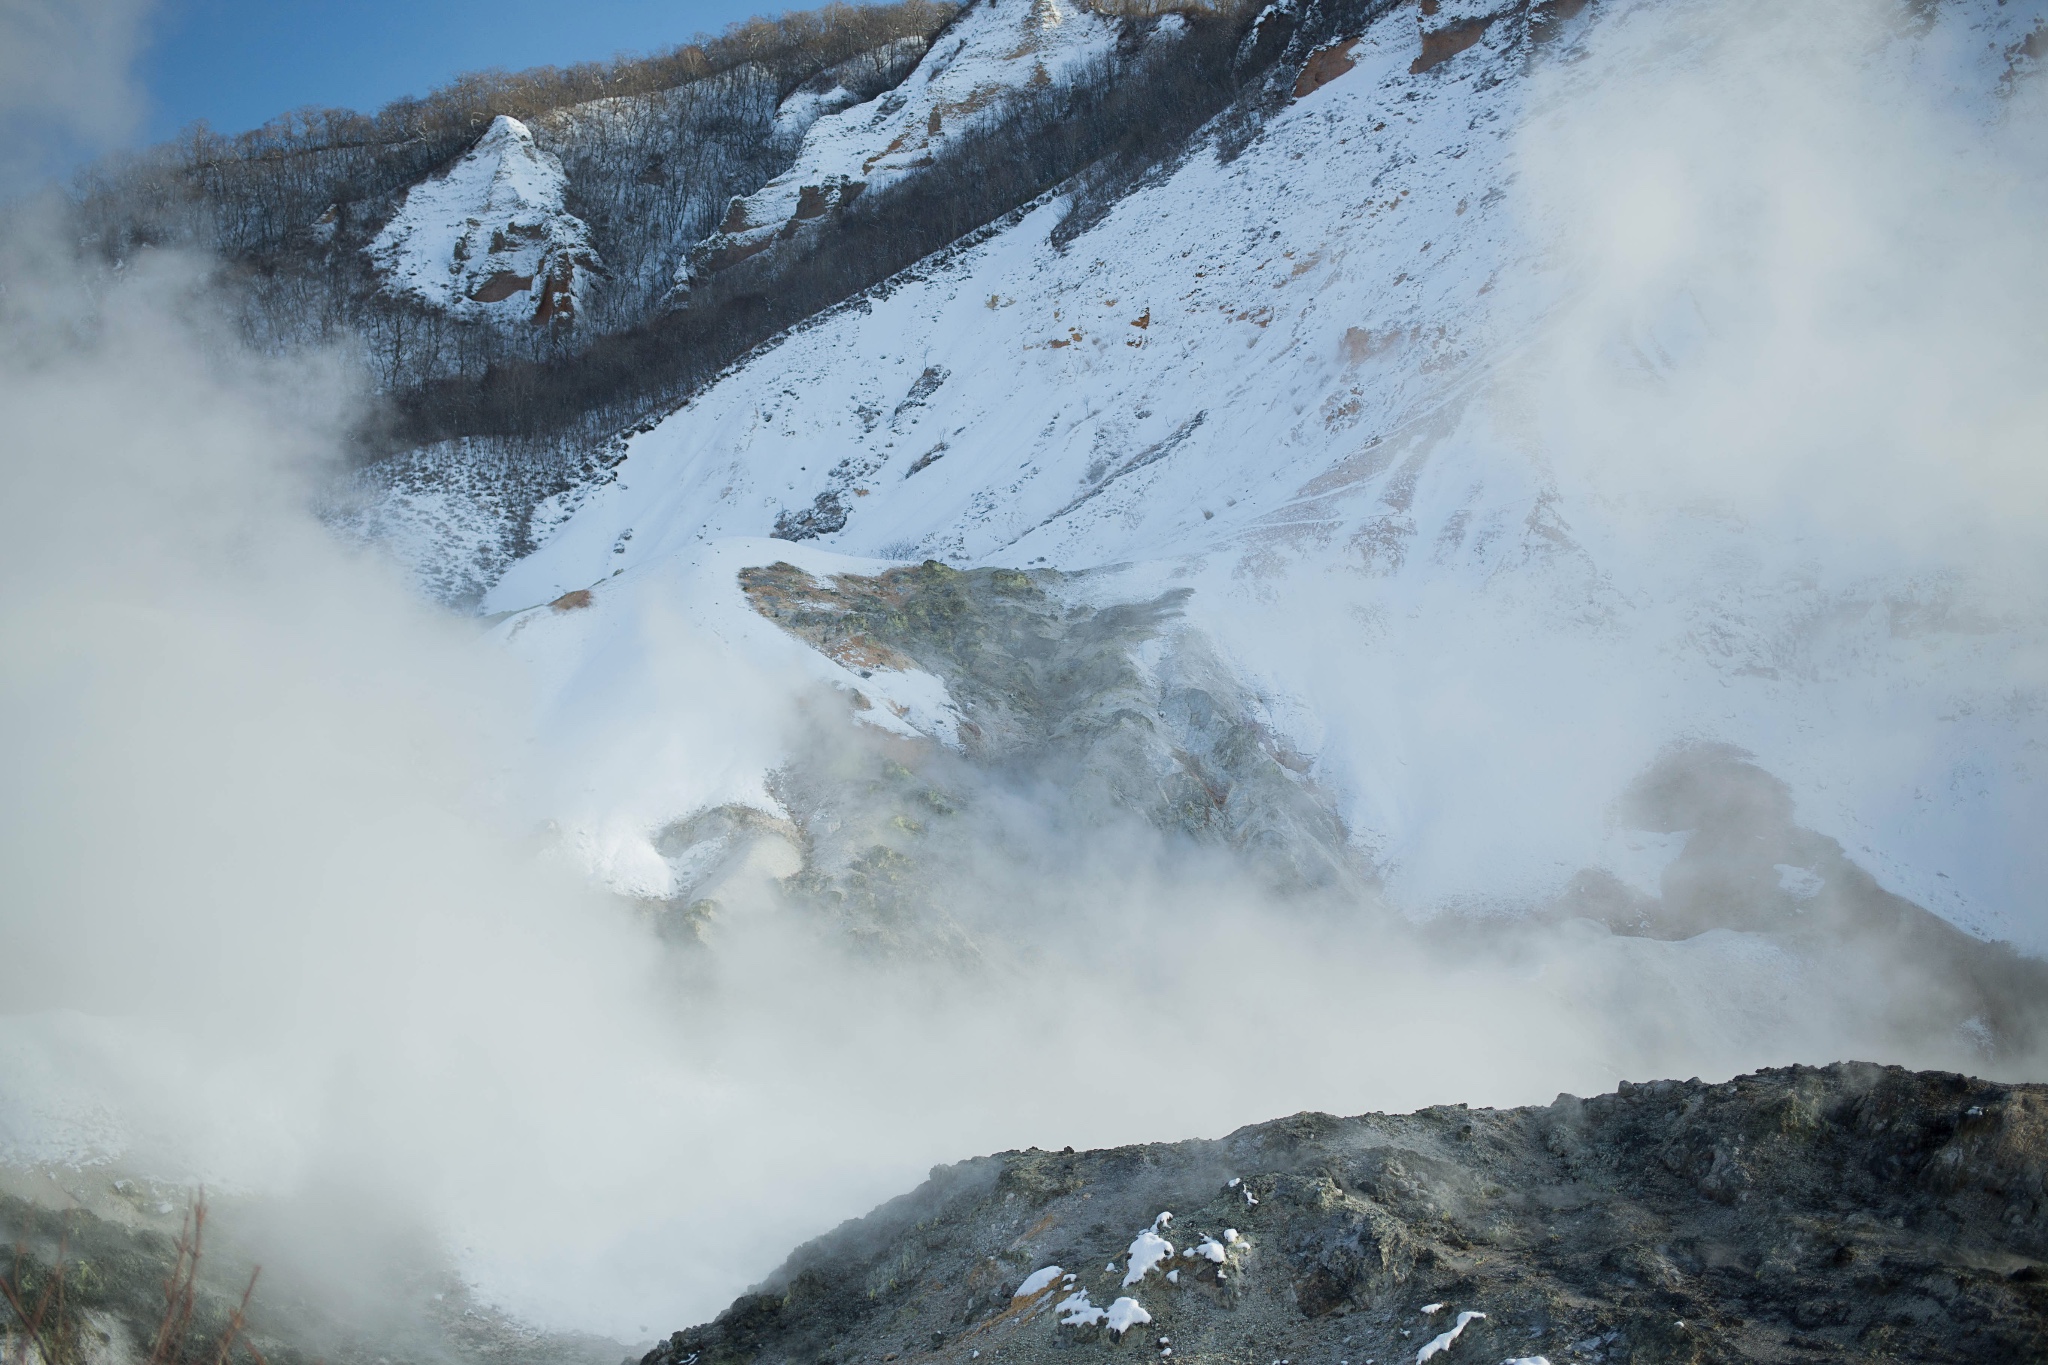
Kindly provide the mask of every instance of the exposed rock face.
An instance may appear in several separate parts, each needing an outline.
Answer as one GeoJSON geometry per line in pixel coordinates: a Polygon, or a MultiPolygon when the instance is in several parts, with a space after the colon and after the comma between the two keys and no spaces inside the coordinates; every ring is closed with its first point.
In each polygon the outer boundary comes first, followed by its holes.
{"type": "Polygon", "coordinates": [[[1557,25],[1584,10],[1587,0],[1421,0],[1418,17],[1422,49],[1410,67],[1411,75],[1427,72],[1480,42],[1496,24],[1513,31],[1507,41],[1512,45],[1530,37],[1541,40],[1550,36],[1557,25]]]}
{"type": "Polygon", "coordinates": [[[472,149],[444,174],[412,187],[399,211],[367,248],[386,287],[465,317],[486,317],[502,323],[573,322],[587,279],[603,268],[590,245],[587,226],[564,208],[565,178],[558,158],[536,146],[531,130],[519,120],[500,115],[472,149]]]}
{"type": "MultiPolygon", "coordinates": [[[[870,576],[840,574],[826,582],[783,562],[742,572],[742,588],[758,611],[846,666],[864,671],[922,669],[943,680],[960,713],[960,752],[979,770],[1012,784],[1058,790],[1064,808],[1134,814],[1158,830],[1244,855],[1267,883],[1284,890],[1360,893],[1371,877],[1310,771],[1311,765],[1262,721],[1262,701],[1179,619],[1186,592],[1170,590],[1150,602],[1087,602],[1084,577],[1049,571],[982,569],[963,572],[930,561],[870,576]]],[[[956,804],[976,785],[944,774],[949,758],[933,754],[904,759],[953,792],[956,804]]],[[[848,808],[873,807],[875,788],[864,785],[848,808]]]]}
{"type": "MultiPolygon", "coordinates": [[[[1799,953],[1835,960],[1881,993],[1892,989],[1886,981],[1905,966],[1924,986],[1918,1003],[1898,1015],[1901,1037],[1937,1028],[1969,1036],[1987,1060],[2016,1059],[2048,1044],[2048,965],[2005,944],[1976,939],[1921,906],[1887,890],[1836,841],[1800,824],[1788,786],[1733,746],[1699,743],[1671,748],[1633,782],[1615,811],[1619,822],[1631,829],[1683,837],[1683,850],[1662,871],[1656,896],[1645,895],[1594,869],[1582,871],[1552,913],[1598,919],[1615,932],[1676,941],[1719,929],[1765,934],[1799,953]]],[[[1891,996],[1903,1005],[1909,991],[1891,996]]]]}
{"type": "Polygon", "coordinates": [[[1429,1358],[1441,1362],[1874,1360],[1984,1362],[2048,1359],[2048,1088],[1856,1064],[1759,1072],[1722,1085],[1665,1081],[1509,1112],[1443,1106],[1406,1116],[1301,1114],[1211,1140],[1086,1152],[1010,1152],[936,1169],[926,1185],[800,1249],[770,1279],[709,1324],[676,1333],[641,1365],[832,1365],[923,1359],[939,1365],[1141,1353],[1160,1360],[1406,1362],[1456,1330],[1429,1358]],[[1073,1303],[1077,1292],[1101,1307],[1129,1297],[1150,1316],[1120,1334],[1073,1303]],[[1146,1228],[1177,1249],[1144,1273],[1146,1228]]]}
{"type": "Polygon", "coordinates": [[[1203,858],[1280,898],[1351,907],[1366,902],[1373,878],[1305,758],[1278,736],[1259,697],[1181,619],[1182,591],[1139,602],[1089,601],[1089,576],[1003,569],[955,570],[938,563],[816,577],[788,562],[742,569],[739,583],[750,606],[842,667],[852,715],[898,719],[893,730],[845,723],[847,715],[814,716],[809,738],[769,780],[778,811],[722,807],[678,820],[658,833],[655,847],[674,872],[673,893],[654,910],[663,936],[694,942],[739,901],[798,907],[831,935],[877,952],[978,962],[991,947],[1029,937],[1014,899],[1025,887],[1064,884],[1041,863],[1049,846],[1081,861],[1116,844],[1119,857],[1203,858]],[[891,699],[892,681],[919,679],[945,702],[918,713],[891,699]],[[1009,909],[994,913],[987,887],[1005,885],[1009,909]]]}

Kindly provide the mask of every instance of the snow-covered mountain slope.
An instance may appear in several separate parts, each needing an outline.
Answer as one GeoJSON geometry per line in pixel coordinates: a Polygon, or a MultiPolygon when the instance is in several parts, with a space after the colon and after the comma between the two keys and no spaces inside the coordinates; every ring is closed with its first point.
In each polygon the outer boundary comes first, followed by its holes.
{"type": "Polygon", "coordinates": [[[981,0],[946,31],[909,80],[880,98],[841,108],[830,90],[818,95],[800,91],[786,103],[784,123],[794,128],[811,118],[794,165],[754,193],[734,200],[718,232],[698,245],[678,269],[676,285],[686,289],[697,272],[725,267],[752,256],[869,190],[879,190],[927,165],[946,141],[1002,114],[1004,97],[1031,85],[1074,80],[1086,65],[1107,55],[1115,43],[1116,27],[1089,10],[1051,0],[981,0]]]}
{"type": "Polygon", "coordinates": [[[564,207],[565,176],[558,158],[536,146],[532,131],[516,118],[497,116],[475,146],[443,174],[412,187],[399,210],[367,248],[386,286],[461,317],[484,317],[503,324],[573,322],[592,278],[603,267],[590,245],[588,227],[564,207]]]}
{"type": "MultiPolygon", "coordinates": [[[[1979,273],[1930,280],[1869,333],[1812,329],[1805,397],[1730,360],[1786,341],[1804,296],[1741,297],[1773,270],[1818,267],[1832,289],[1875,280],[1898,203],[1886,187],[1839,173],[1803,187],[1787,177],[1808,154],[1878,147],[1876,179],[1962,156],[1941,217],[1905,227],[1959,231],[1948,210],[2014,212],[1993,153],[2039,122],[2024,49],[2043,6],[1957,3],[1887,26],[1854,9],[1788,18],[1750,4],[1607,2],[1570,17],[1508,5],[1400,7],[1310,63],[1319,76],[1232,161],[1205,147],[1061,252],[1047,243],[1061,203],[797,331],[632,443],[618,474],[494,588],[485,609],[510,612],[590,588],[591,611],[521,619],[523,646],[590,661],[644,630],[651,601],[686,602],[702,622],[742,609],[737,592],[681,589],[735,569],[727,539],[775,533],[877,560],[1124,569],[1089,590],[1135,597],[1171,583],[1192,587],[1188,618],[1265,691],[1401,903],[1416,909],[1540,900],[1585,866],[1652,888],[1673,847],[1616,828],[1612,805],[1633,775],[1676,740],[1732,743],[1791,784],[1802,819],[1836,838],[1887,885],[1977,932],[2048,945],[2029,887],[2041,881],[2043,718],[2037,600],[1985,587],[2010,561],[1984,557],[1957,481],[1865,487],[1816,429],[1835,421],[1890,478],[1928,475],[1910,438],[1883,428],[1888,385],[1927,376],[1890,348],[1945,289],[1981,290],[1979,273]],[[1793,230],[1804,212],[1830,231],[1875,217],[1859,250],[1817,251],[1793,230]],[[1867,128],[1879,89],[1915,91],[1898,121],[1867,128]],[[1712,139],[1755,135],[1790,115],[1812,120],[1745,153],[1712,139]],[[1785,90],[1786,51],[1821,60],[1802,94],[1785,90]],[[1732,231],[1727,257],[1701,250],[1693,224],[1732,231]],[[1619,460],[1646,438],[1669,446],[1660,459],[1619,460]]],[[[960,97],[948,62],[975,25],[1014,24],[1022,2],[972,13],[910,80],[898,111],[854,109],[820,122],[783,191],[849,170],[848,133],[960,97]]],[[[1936,374],[1937,398],[2033,400],[2010,354],[1980,375],[1936,374]]],[[[1958,434],[1994,445],[2038,431],[2038,406],[1958,434]]]]}

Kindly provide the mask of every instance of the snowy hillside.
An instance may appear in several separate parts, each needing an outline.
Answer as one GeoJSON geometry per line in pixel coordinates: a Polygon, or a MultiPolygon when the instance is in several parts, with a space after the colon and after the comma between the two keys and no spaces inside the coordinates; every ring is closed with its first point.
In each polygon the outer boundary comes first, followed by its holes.
{"type": "MultiPolygon", "coordinates": [[[[1691,100],[1750,96],[1727,72],[1746,45],[1804,41],[1806,30],[1747,5],[1732,37],[1710,32],[1730,6],[1612,3],[1590,6],[1402,5],[1310,61],[1293,101],[1233,160],[1206,145],[1061,252],[1047,242],[1061,203],[791,334],[631,444],[626,462],[489,595],[487,612],[519,611],[588,588],[590,610],[518,617],[518,649],[576,675],[603,657],[612,725],[630,731],[632,679],[652,611],[677,609],[718,635],[753,632],[731,576],[742,564],[805,556],[746,539],[772,534],[870,560],[1120,570],[1088,580],[1095,601],[1189,586],[1188,618],[1263,692],[1275,723],[1308,755],[1394,899],[1411,910],[1538,904],[1590,867],[1652,892],[1675,843],[1617,827],[1613,806],[1631,779],[1674,741],[1730,743],[1792,786],[1801,819],[1835,838],[1886,885],[1976,932],[2048,944],[2025,888],[2041,880],[2043,708],[2031,655],[2039,622],[1973,596],[1972,564],[1915,549],[1887,523],[1897,490],[1847,530],[1818,505],[1780,513],[1687,467],[1607,466],[1596,456],[1656,429],[1604,430],[1588,412],[1623,412],[1650,387],[1677,413],[1763,325],[1730,309],[1707,258],[1646,262],[1647,287],[1614,311],[1587,273],[1656,170],[1622,132],[1607,139],[1599,180],[1573,159],[1629,90],[1668,122],[1691,100]]],[[[735,210],[730,241],[775,233],[818,186],[883,174],[952,124],[988,78],[961,53],[1002,50],[1008,62],[1081,61],[1105,39],[1095,19],[1005,0],[970,12],[896,95],[820,120],[796,169],[735,210]]],[[[1850,34],[1814,80],[1853,101],[1892,81],[1935,92],[1935,134],[1992,140],[2033,109],[2015,89],[2041,5],[1955,4],[1922,29],[1850,34]]],[[[602,868],[650,860],[653,828],[758,784],[773,745],[708,734],[686,772],[739,774],[737,788],[618,758],[616,802],[586,786],[573,825],[604,826],[602,868]]],[[[1781,210],[1767,148],[1706,164],[1677,195],[1765,196],[1735,223],[1739,249],[1768,257],[1785,243],[1754,228],[1781,210]]],[[[1750,429],[1772,478],[1834,477],[1810,448],[1750,429]]],[[[1821,389],[1807,421],[1869,412],[1869,393],[1821,389]]],[[[1847,182],[1823,185],[1843,214],[1873,207],[1847,182]]],[[[555,716],[585,711],[595,694],[569,687],[555,716]]]]}
{"type": "Polygon", "coordinates": [[[444,173],[410,189],[401,208],[367,248],[387,286],[462,317],[483,316],[503,324],[573,322],[592,278],[603,267],[590,246],[588,228],[564,207],[565,178],[559,160],[536,146],[532,131],[520,121],[501,114],[469,152],[444,173]]]}

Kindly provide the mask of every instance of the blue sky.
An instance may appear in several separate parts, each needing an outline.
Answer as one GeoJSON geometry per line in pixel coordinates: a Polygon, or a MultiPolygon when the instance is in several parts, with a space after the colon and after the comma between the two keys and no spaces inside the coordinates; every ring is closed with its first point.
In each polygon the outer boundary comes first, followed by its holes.
{"type": "Polygon", "coordinates": [[[341,106],[369,110],[403,94],[420,94],[460,72],[495,66],[512,69],[660,50],[750,15],[813,7],[808,0],[459,0],[157,0],[136,74],[148,98],[141,140],[158,141],[201,117],[223,132],[242,131],[282,111],[306,105],[341,106]]]}

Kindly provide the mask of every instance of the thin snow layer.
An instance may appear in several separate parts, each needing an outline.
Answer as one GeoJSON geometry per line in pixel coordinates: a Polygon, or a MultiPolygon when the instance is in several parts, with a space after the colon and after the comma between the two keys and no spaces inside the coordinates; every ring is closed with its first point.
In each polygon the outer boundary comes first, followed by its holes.
{"type": "Polygon", "coordinates": [[[386,287],[458,316],[511,324],[574,318],[600,262],[590,244],[587,226],[564,208],[565,177],[559,160],[536,145],[531,130],[516,118],[497,116],[475,146],[444,173],[417,184],[367,249],[386,287]]]}
{"type": "MultiPolygon", "coordinates": [[[[847,109],[844,90],[791,96],[777,122],[778,131],[802,131],[804,144],[791,168],[751,195],[734,201],[721,233],[707,246],[727,259],[765,245],[788,225],[817,218],[860,194],[881,189],[929,164],[953,140],[1002,114],[1005,99],[1029,86],[1073,79],[1087,65],[1106,56],[1115,44],[1115,27],[1090,11],[1059,0],[981,0],[962,15],[901,86],[847,109]]],[[[678,284],[687,284],[692,267],[687,262],[678,270],[678,284]]]]}
{"type": "Polygon", "coordinates": [[[799,143],[804,134],[820,119],[848,108],[859,102],[857,95],[840,84],[825,90],[798,89],[779,104],[774,124],[776,137],[799,143]]]}
{"type": "MultiPolygon", "coordinates": [[[[1106,1307],[1093,1304],[1086,1289],[1076,1289],[1059,1303],[1056,1310],[1062,1325],[1081,1328],[1103,1325],[1113,1336],[1120,1336],[1135,1326],[1153,1321],[1151,1314],[1133,1298],[1121,1295],[1106,1307]]],[[[1127,1278],[1126,1285],[1133,1282],[1127,1278]]]]}
{"type": "MultiPolygon", "coordinates": [[[[1048,243],[1062,203],[789,334],[632,443],[626,465],[490,594],[486,610],[528,605],[595,583],[675,582],[681,567],[831,496],[849,515],[816,543],[852,555],[1027,567],[1126,566],[1092,581],[1099,596],[1194,588],[1187,615],[1255,682],[1383,872],[1390,895],[1413,912],[1529,903],[1594,865],[1648,890],[1678,846],[1615,830],[1615,798],[1662,748],[1681,739],[1735,744],[1791,786],[1801,821],[1831,835],[1886,884],[1968,929],[2048,947],[2024,890],[2048,875],[2042,625],[2023,528],[2043,504],[2018,453],[2040,429],[2037,331],[2000,326],[1997,288],[2037,299],[2016,229],[2044,182],[2036,166],[1999,161],[2040,114],[2010,57],[2045,6],[1976,1],[1878,30],[1841,5],[1782,12],[1744,0],[1594,6],[1532,55],[1515,20],[1421,74],[1413,8],[1385,15],[1351,49],[1356,66],[1278,114],[1234,160],[1200,151],[1062,251],[1048,243]],[[1882,232],[1957,244],[1949,274],[1901,269],[1882,232]],[[1900,435],[1949,413],[1986,459],[1972,466],[1900,435]],[[1933,339],[1953,338],[1972,363],[1920,392],[1933,339]],[[1921,168],[1953,165],[1938,195],[1892,198],[1921,168]],[[1876,290],[1898,314],[1815,321],[1876,290]],[[1840,178],[1865,163],[1881,185],[1840,178]]],[[[920,154],[930,113],[1032,62],[1024,37],[1080,61],[1098,40],[1087,15],[1029,30],[1024,0],[974,9],[898,93],[820,120],[760,222],[781,221],[795,188],[834,174],[876,177],[920,154]]],[[[586,670],[614,644],[595,628],[561,643],[586,670]]]]}
{"type": "Polygon", "coordinates": [[[1422,1365],[1437,1355],[1447,1351],[1454,1345],[1465,1329],[1472,1321],[1485,1319],[1488,1315],[1482,1312],[1466,1311],[1458,1314],[1453,1327],[1429,1341],[1419,1349],[1416,1357],[1417,1365],[1422,1365]]]}
{"type": "Polygon", "coordinates": [[[12,1015],[0,1019],[0,1153],[10,1165],[79,1167],[105,1162],[122,1150],[128,1140],[95,1066],[98,1038],[109,1031],[98,1021],[77,1013],[12,1015]]]}
{"type": "Polygon", "coordinates": [[[1063,1273],[1061,1266],[1053,1265],[1036,1270],[1020,1284],[1013,1297],[1020,1299],[1034,1298],[1049,1289],[1063,1273]]]}
{"type": "Polygon", "coordinates": [[[1779,887],[1798,900],[1812,900],[1825,887],[1825,879],[1808,869],[1786,864],[1776,864],[1773,869],[1779,873],[1779,887]]]}

